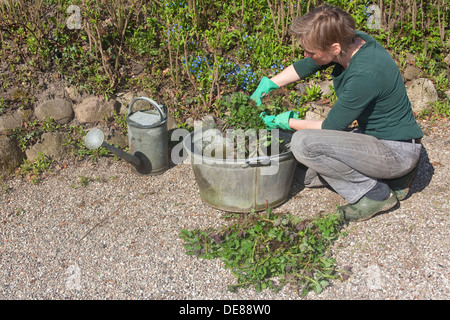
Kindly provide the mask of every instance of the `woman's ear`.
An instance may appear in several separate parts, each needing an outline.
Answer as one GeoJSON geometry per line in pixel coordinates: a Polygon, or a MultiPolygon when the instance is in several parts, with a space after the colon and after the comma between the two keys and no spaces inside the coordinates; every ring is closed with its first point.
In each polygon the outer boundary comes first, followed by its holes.
{"type": "Polygon", "coordinates": [[[338,56],[342,51],[341,45],[339,43],[335,43],[331,45],[331,51],[333,55],[338,56]]]}

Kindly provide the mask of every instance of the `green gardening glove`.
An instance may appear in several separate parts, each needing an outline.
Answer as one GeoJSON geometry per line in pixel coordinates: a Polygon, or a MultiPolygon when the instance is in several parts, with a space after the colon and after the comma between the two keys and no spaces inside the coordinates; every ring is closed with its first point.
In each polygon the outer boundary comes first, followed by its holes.
{"type": "Polygon", "coordinates": [[[297,113],[293,111],[287,111],[276,116],[272,115],[268,115],[264,112],[261,113],[260,116],[263,120],[267,126],[267,130],[278,129],[288,130],[292,130],[289,125],[289,120],[290,118],[299,119],[298,113],[297,113]]]}
{"type": "Polygon", "coordinates": [[[254,93],[252,94],[251,99],[252,99],[256,102],[257,106],[260,106],[262,102],[261,103],[261,98],[272,91],[279,88],[280,87],[273,82],[273,81],[266,77],[263,77],[254,93]]]}

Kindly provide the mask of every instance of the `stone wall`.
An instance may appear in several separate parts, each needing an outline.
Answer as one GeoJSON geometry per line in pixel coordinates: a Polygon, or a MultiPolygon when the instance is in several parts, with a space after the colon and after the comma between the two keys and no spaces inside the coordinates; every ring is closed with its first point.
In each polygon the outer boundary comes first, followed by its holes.
{"type": "MultiPolygon", "coordinates": [[[[43,94],[41,100],[36,102],[34,110],[24,110],[18,109],[12,112],[3,113],[0,117],[0,179],[6,179],[15,169],[21,165],[24,159],[35,160],[41,153],[50,159],[58,161],[64,159],[71,152],[70,147],[66,144],[67,132],[49,132],[43,133],[38,141],[23,152],[11,135],[12,130],[17,127],[22,127],[24,123],[36,120],[40,122],[47,120],[51,117],[57,124],[81,126],[87,130],[93,127],[98,127],[104,132],[106,141],[111,144],[123,148],[128,146],[128,138],[118,129],[107,127],[115,114],[123,116],[128,110],[128,104],[137,97],[146,96],[145,93],[118,93],[114,99],[107,100],[97,96],[81,96],[72,87],[66,87],[62,93],[49,95],[43,94]]],[[[133,110],[151,109],[155,108],[144,101],[137,101],[134,105],[133,110]]],[[[170,115],[168,124],[172,129],[176,125],[170,115]]]]}
{"type": "MultiPolygon", "coordinates": [[[[36,103],[34,110],[16,110],[11,113],[7,113],[0,116],[0,173],[3,177],[14,171],[21,163],[25,159],[33,160],[39,153],[56,160],[63,158],[68,153],[67,146],[64,146],[64,134],[56,132],[43,134],[40,140],[23,153],[13,139],[8,136],[9,130],[22,126],[22,124],[34,119],[41,121],[51,117],[60,125],[69,124],[82,125],[87,128],[96,126],[101,128],[105,134],[107,142],[125,148],[128,144],[128,139],[120,131],[107,128],[105,119],[111,119],[115,113],[122,115],[127,111],[128,105],[133,99],[139,96],[146,96],[145,93],[137,93],[123,92],[116,95],[114,99],[106,100],[97,96],[81,96],[73,87],[66,87],[62,93],[51,96],[46,96],[36,103]]],[[[417,114],[428,108],[429,103],[438,100],[438,95],[432,81],[422,77],[422,70],[409,64],[403,71],[403,76],[406,86],[408,95],[412,103],[413,111],[417,114]]],[[[309,109],[306,115],[306,119],[324,119],[332,107],[328,104],[315,101],[309,104],[309,109]]],[[[322,90],[322,94],[329,94],[329,86],[333,85],[331,81],[325,81],[318,84],[322,90]]],[[[140,101],[135,104],[135,111],[144,108],[146,102],[140,101]]],[[[171,116],[169,119],[169,128],[175,128],[176,124],[171,116]]],[[[300,90],[304,90],[306,85],[313,85],[306,83],[296,87],[300,90]]],[[[450,66],[450,54],[447,62],[450,66]]],[[[450,90],[445,94],[450,97],[450,90]]]]}

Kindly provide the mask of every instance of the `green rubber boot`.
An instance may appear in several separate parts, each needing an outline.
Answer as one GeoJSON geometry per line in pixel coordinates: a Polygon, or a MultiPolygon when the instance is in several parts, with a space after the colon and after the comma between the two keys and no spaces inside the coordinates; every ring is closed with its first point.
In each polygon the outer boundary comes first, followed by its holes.
{"type": "Polygon", "coordinates": [[[338,213],[343,214],[345,219],[349,221],[357,222],[367,220],[371,218],[378,213],[386,211],[392,208],[396,205],[398,201],[393,191],[391,189],[389,197],[386,200],[380,201],[373,200],[367,197],[363,197],[356,203],[343,206],[339,207],[337,211],[338,213]]]}
{"type": "Polygon", "coordinates": [[[398,200],[400,201],[406,198],[410,190],[410,187],[415,176],[417,172],[417,167],[412,170],[412,171],[405,175],[399,178],[395,179],[387,180],[388,185],[395,194],[398,200]]]}

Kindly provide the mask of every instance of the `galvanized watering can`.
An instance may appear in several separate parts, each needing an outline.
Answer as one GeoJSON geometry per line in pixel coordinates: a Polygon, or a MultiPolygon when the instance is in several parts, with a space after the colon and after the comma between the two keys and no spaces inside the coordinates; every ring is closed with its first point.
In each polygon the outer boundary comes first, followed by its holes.
{"type": "Polygon", "coordinates": [[[167,170],[169,166],[168,141],[167,118],[167,109],[164,105],[159,105],[151,99],[146,97],[138,97],[131,102],[129,106],[128,115],[126,119],[128,131],[130,154],[123,151],[105,142],[103,132],[99,129],[93,129],[89,131],[85,138],[85,145],[90,149],[96,149],[101,146],[131,164],[138,173],[144,175],[156,175],[161,174],[167,170]],[[148,102],[156,108],[152,109],[134,112],[133,108],[135,101],[143,100],[148,102]]]}

